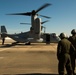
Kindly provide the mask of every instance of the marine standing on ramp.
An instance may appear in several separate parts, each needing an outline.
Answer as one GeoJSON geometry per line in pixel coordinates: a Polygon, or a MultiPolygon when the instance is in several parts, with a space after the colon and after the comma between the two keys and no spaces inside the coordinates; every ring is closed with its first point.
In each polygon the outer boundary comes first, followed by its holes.
{"type": "Polygon", "coordinates": [[[58,42],[57,51],[57,58],[59,62],[58,65],[58,71],[59,75],[65,75],[65,67],[68,75],[73,75],[71,63],[70,53],[69,55],[70,51],[70,48],[73,48],[74,49],[73,45],[71,43],[67,38],[66,40],[66,35],[63,33],[61,33],[60,36],[61,40],[58,42]]]}
{"type": "MultiPolygon", "coordinates": [[[[73,35],[68,38],[71,43],[72,43],[75,48],[76,51],[76,30],[74,28],[71,32],[71,34],[73,35]]],[[[71,62],[73,70],[73,74],[75,75],[75,60],[76,54],[75,56],[76,52],[75,50],[75,52],[71,52],[70,57],[71,55],[71,62]]]]}

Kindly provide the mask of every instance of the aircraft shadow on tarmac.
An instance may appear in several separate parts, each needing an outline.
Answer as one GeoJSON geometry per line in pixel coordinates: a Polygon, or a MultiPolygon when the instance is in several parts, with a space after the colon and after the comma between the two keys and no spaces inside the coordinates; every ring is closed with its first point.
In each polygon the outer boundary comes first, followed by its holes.
{"type": "MultiPolygon", "coordinates": [[[[47,74],[37,73],[33,73],[31,74],[12,74],[15,75],[59,75],[57,74],[47,74]]],[[[13,75],[11,74],[2,74],[5,75],[13,75]]]]}
{"type": "MultiPolygon", "coordinates": [[[[33,73],[31,74],[12,74],[15,75],[60,75],[58,74],[47,74],[37,73],[33,73]]],[[[11,74],[2,74],[5,75],[13,75],[11,74]]],[[[67,75],[66,73],[65,75],[67,75]]],[[[76,74],[75,73],[75,75],[76,75],[76,74]]]]}
{"type": "Polygon", "coordinates": [[[25,47],[25,44],[24,44],[12,43],[13,44],[9,44],[1,45],[0,48],[6,48],[11,47],[17,45],[24,45],[25,47]]]}
{"type": "Polygon", "coordinates": [[[8,44],[0,46],[0,48],[6,48],[11,47],[17,45],[15,44],[8,44]]]}
{"type": "Polygon", "coordinates": [[[17,74],[20,75],[59,75],[57,74],[17,74]]]}
{"type": "MultiPolygon", "coordinates": [[[[29,44],[25,44],[17,43],[14,43],[10,44],[0,45],[0,48],[6,48],[18,45],[18,46],[22,47],[20,46],[30,46],[29,44]]],[[[41,46],[45,46],[43,45],[47,46],[45,45],[50,45],[52,44],[41,44],[37,43],[39,44],[31,44],[31,46],[37,46],[35,45],[41,46]]],[[[52,45],[52,46],[53,46],[54,45],[52,45]]]]}

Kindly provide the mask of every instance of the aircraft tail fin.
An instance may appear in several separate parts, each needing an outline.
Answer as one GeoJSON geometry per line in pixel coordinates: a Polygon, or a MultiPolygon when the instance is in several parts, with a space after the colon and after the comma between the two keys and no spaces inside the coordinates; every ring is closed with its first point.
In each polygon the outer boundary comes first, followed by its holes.
{"type": "Polygon", "coordinates": [[[6,26],[1,26],[0,32],[1,34],[6,33],[7,33],[7,31],[5,27],[6,26]]]}
{"type": "Polygon", "coordinates": [[[6,26],[0,26],[0,38],[5,38],[6,36],[7,31],[5,27],[6,26]]]}

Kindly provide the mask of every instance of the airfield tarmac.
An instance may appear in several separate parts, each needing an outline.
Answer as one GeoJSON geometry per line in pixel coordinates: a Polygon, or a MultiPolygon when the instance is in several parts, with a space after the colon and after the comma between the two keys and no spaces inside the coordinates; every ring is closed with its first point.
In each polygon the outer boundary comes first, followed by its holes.
{"type": "Polygon", "coordinates": [[[31,75],[35,74],[39,74],[37,75],[44,74],[42,75],[46,74],[53,75],[58,75],[58,63],[57,59],[56,54],[57,43],[51,43],[47,45],[44,43],[33,43],[30,45],[19,44],[15,45],[11,45],[11,43],[14,41],[12,40],[8,40],[4,42],[6,43],[5,44],[3,47],[1,44],[1,40],[0,43],[0,75],[22,75],[31,74],[29,75],[33,74],[31,75]]]}

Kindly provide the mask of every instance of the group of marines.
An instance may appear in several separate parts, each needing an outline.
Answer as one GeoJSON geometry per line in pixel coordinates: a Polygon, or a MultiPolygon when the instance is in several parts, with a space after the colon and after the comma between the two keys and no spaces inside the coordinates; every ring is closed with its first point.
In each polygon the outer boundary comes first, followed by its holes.
{"type": "Polygon", "coordinates": [[[75,65],[76,51],[76,31],[74,28],[71,32],[72,36],[71,36],[67,38],[66,39],[66,35],[64,33],[60,33],[59,37],[62,39],[58,42],[57,48],[57,52],[58,66],[58,71],[59,75],[65,75],[65,69],[66,67],[67,75],[75,75],[75,65]]]}

